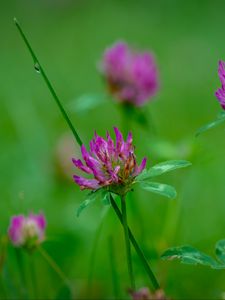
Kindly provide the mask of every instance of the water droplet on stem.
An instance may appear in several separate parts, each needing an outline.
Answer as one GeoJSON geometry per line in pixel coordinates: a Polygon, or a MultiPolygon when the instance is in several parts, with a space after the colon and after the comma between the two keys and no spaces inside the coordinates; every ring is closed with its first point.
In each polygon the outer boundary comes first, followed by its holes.
{"type": "Polygon", "coordinates": [[[34,68],[37,73],[41,73],[41,69],[39,64],[37,61],[34,65],[34,68]]]}

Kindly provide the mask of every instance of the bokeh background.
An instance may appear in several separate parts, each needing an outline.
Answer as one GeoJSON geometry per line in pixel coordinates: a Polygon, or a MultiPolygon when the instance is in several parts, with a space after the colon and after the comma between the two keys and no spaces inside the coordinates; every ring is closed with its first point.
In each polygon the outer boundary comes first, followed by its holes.
{"type": "MultiPolygon", "coordinates": [[[[109,0],[77,1],[67,0],[17,1],[11,0],[0,3],[0,118],[1,146],[0,165],[1,172],[0,189],[1,196],[0,209],[1,220],[0,227],[1,237],[6,234],[10,218],[13,214],[44,211],[48,221],[47,240],[43,246],[72,281],[74,286],[74,297],[108,299],[113,295],[108,242],[110,235],[114,243],[114,253],[121,291],[125,298],[128,281],[122,230],[111,208],[106,212],[100,201],[89,207],[77,219],[75,211],[86,195],[72,182],[73,169],[70,156],[79,155],[79,149],[40,75],[35,72],[32,60],[13,22],[13,17],[17,17],[66,109],[84,141],[88,142],[96,129],[102,135],[108,129],[112,132],[112,126],[123,127],[125,122],[117,104],[105,95],[101,104],[88,111],[77,111],[77,102],[82,95],[93,95],[101,97],[105,92],[104,84],[97,70],[97,65],[105,48],[121,38],[138,48],[152,51],[156,57],[160,76],[160,91],[146,109],[156,129],[155,137],[134,121],[128,123],[133,132],[139,160],[147,154],[149,166],[162,160],[182,158],[192,161],[193,167],[164,176],[159,180],[173,185],[177,188],[178,196],[174,201],[136,189],[128,201],[129,222],[132,229],[167,294],[174,299],[220,299],[225,291],[225,272],[199,266],[193,267],[174,262],[160,261],[160,256],[167,247],[189,244],[213,256],[216,241],[225,237],[225,190],[224,186],[225,166],[225,142],[223,125],[197,138],[194,136],[196,129],[217,117],[220,107],[213,93],[220,84],[217,73],[218,59],[225,59],[225,41],[224,37],[225,19],[225,1],[159,1],[109,0]],[[90,263],[96,232],[103,219],[102,231],[94,254],[96,259],[90,263]],[[87,280],[92,265],[92,289],[87,291],[87,280]]],[[[65,299],[63,285],[60,279],[37,252],[33,257],[40,299],[65,299]]],[[[9,299],[18,299],[18,290],[21,283],[14,249],[9,245],[1,279],[7,290],[9,299]]],[[[150,284],[137,256],[133,253],[138,288],[150,284]]]]}

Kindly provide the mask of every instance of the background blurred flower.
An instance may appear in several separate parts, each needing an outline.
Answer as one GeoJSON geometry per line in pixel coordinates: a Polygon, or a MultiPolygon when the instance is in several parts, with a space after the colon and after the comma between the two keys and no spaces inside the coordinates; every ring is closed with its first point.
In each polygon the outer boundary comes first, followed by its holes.
{"type": "Polygon", "coordinates": [[[149,289],[146,287],[142,287],[144,288],[140,288],[138,291],[132,292],[130,293],[132,297],[133,300],[164,300],[169,299],[165,297],[164,291],[160,289],[160,290],[155,291],[155,293],[151,293],[149,289]]]}
{"type": "Polygon", "coordinates": [[[216,93],[215,94],[221,105],[224,110],[225,108],[225,62],[223,61],[219,61],[219,64],[218,73],[222,86],[221,88],[217,89],[216,93]]]}
{"type": "Polygon", "coordinates": [[[39,244],[42,243],[45,238],[45,234],[46,222],[45,216],[42,214],[31,214],[27,217],[23,215],[13,216],[11,219],[10,225],[8,230],[8,234],[11,241],[14,246],[28,248],[26,249],[31,250],[34,248],[39,244]]]}
{"type": "Polygon", "coordinates": [[[130,103],[136,106],[141,106],[150,98],[154,96],[158,89],[158,71],[152,54],[145,52],[141,53],[135,52],[129,48],[127,44],[120,42],[118,42],[110,48],[106,49],[102,59],[100,69],[107,82],[110,93],[121,101],[130,103]]]}
{"type": "Polygon", "coordinates": [[[118,128],[114,128],[116,139],[115,145],[108,132],[106,140],[99,136],[95,132],[95,136],[90,143],[90,152],[87,151],[83,144],[81,148],[82,155],[86,165],[79,159],[73,159],[73,162],[76,167],[86,173],[94,176],[94,179],[89,179],[75,175],[74,176],[75,182],[83,189],[90,189],[95,190],[105,186],[109,186],[110,191],[120,194],[125,194],[129,189],[136,176],[142,172],[146,165],[146,158],[143,159],[139,167],[135,157],[132,135],[130,132],[125,142],[122,135],[118,128]]]}
{"type": "Polygon", "coordinates": [[[74,156],[79,157],[80,153],[80,149],[79,147],[74,140],[73,136],[69,133],[63,133],[59,138],[57,142],[56,146],[54,150],[54,156],[55,170],[57,177],[61,180],[67,180],[71,183],[71,178],[73,174],[73,167],[70,160],[72,156],[74,156]]]}

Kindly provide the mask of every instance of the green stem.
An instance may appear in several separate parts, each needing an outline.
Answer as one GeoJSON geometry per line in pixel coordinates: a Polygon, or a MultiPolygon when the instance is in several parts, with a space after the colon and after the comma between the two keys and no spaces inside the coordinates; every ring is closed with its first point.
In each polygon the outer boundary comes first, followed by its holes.
{"type": "Polygon", "coordinates": [[[33,297],[34,299],[39,297],[38,292],[37,281],[36,270],[34,260],[34,255],[31,253],[29,253],[28,261],[29,265],[29,269],[31,281],[31,285],[33,297]]]}
{"type": "Polygon", "coordinates": [[[63,116],[70,128],[77,142],[81,147],[82,143],[82,142],[77,132],[69,118],[66,112],[50,82],[41,65],[37,57],[31,47],[21,27],[16,18],[14,18],[14,20],[15,24],[23,39],[32,57],[34,62],[34,66],[37,72],[39,72],[42,76],[53,97],[61,112],[63,116]]]}
{"type": "Polygon", "coordinates": [[[153,120],[152,115],[149,111],[150,110],[146,108],[145,112],[143,112],[144,116],[145,120],[146,118],[147,129],[152,136],[156,136],[157,135],[157,131],[153,120]]]}
{"type": "Polygon", "coordinates": [[[113,289],[114,293],[114,297],[115,299],[119,299],[119,288],[118,275],[116,269],[115,254],[114,249],[113,238],[111,235],[108,239],[109,254],[111,269],[112,277],[113,289]]]}
{"type": "Polygon", "coordinates": [[[43,257],[48,263],[52,268],[58,275],[65,284],[70,288],[71,288],[71,284],[69,280],[56,263],[46,251],[40,246],[39,245],[38,249],[40,253],[43,257]]]}
{"type": "Polygon", "coordinates": [[[8,300],[9,299],[7,293],[6,288],[4,284],[4,282],[2,278],[2,275],[0,278],[0,290],[2,294],[0,296],[2,296],[5,298],[2,298],[8,300]]]}
{"type": "Polygon", "coordinates": [[[92,282],[93,275],[95,263],[96,257],[97,247],[99,240],[102,229],[103,221],[103,219],[100,223],[96,233],[95,236],[91,251],[89,267],[89,271],[87,287],[87,292],[89,295],[91,294],[92,282]]]}
{"type": "Polygon", "coordinates": [[[124,195],[122,196],[121,197],[121,202],[122,216],[122,220],[124,232],[125,242],[126,247],[127,261],[128,269],[130,280],[132,290],[135,290],[135,282],[133,272],[132,262],[131,255],[131,250],[129,236],[128,226],[127,221],[126,202],[125,195],[124,195]]]}
{"type": "Polygon", "coordinates": [[[20,275],[21,289],[22,298],[25,299],[29,299],[28,286],[27,279],[25,273],[26,275],[26,272],[24,264],[24,260],[22,256],[22,250],[18,248],[17,250],[17,248],[15,249],[17,262],[19,270],[20,275]]]}
{"type": "MultiPolygon", "coordinates": [[[[135,239],[131,231],[128,226],[128,228],[129,236],[130,240],[138,255],[149,277],[153,287],[156,290],[160,289],[160,286],[157,280],[146,259],[143,253],[135,239]]],[[[120,210],[117,205],[112,196],[110,194],[110,198],[112,206],[121,223],[123,224],[122,214],[121,214],[120,210]]]]}

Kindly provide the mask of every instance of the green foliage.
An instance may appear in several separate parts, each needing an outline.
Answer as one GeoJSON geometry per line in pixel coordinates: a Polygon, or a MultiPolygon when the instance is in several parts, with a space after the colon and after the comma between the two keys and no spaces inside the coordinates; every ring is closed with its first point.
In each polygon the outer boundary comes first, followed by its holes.
{"type": "Polygon", "coordinates": [[[203,133],[215,127],[216,127],[224,122],[225,122],[225,112],[221,112],[218,116],[217,119],[203,126],[197,130],[196,135],[197,136],[198,136],[203,133]]]}
{"type": "Polygon", "coordinates": [[[93,192],[88,193],[86,198],[81,204],[78,208],[77,211],[77,215],[79,218],[80,213],[87,207],[98,199],[101,199],[103,205],[110,205],[110,201],[108,189],[107,191],[105,188],[101,188],[95,191],[91,191],[93,192]]]}
{"type": "Polygon", "coordinates": [[[162,254],[161,258],[164,260],[173,260],[177,259],[181,261],[181,263],[193,265],[201,265],[208,266],[214,269],[225,269],[225,240],[222,240],[216,243],[216,253],[217,257],[220,262],[216,260],[210,256],[206,254],[191,246],[186,246],[174,247],[167,250],[162,254]]]}
{"type": "Polygon", "coordinates": [[[216,254],[219,260],[224,264],[225,264],[225,239],[218,241],[216,245],[216,254]]]}
{"type": "Polygon", "coordinates": [[[159,194],[163,196],[168,197],[168,198],[173,199],[175,198],[177,194],[175,188],[172,186],[165,184],[154,182],[141,182],[140,185],[142,189],[149,191],[153,193],[159,194]]]}
{"type": "Polygon", "coordinates": [[[136,182],[140,184],[141,188],[148,191],[173,199],[176,197],[177,193],[174,187],[166,184],[155,182],[148,182],[148,180],[152,178],[177,169],[186,167],[191,165],[192,164],[188,161],[184,160],[169,160],[171,161],[166,161],[158,164],[152,167],[148,170],[144,170],[138,177],[137,175],[136,182]]]}
{"type": "Polygon", "coordinates": [[[103,189],[102,194],[101,198],[102,196],[102,201],[103,205],[110,205],[111,204],[110,199],[110,193],[105,189],[103,189]]]}
{"type": "Polygon", "coordinates": [[[145,109],[141,108],[138,109],[129,103],[124,103],[121,105],[122,104],[118,104],[120,105],[125,118],[128,120],[133,120],[145,129],[149,130],[154,130],[150,114],[146,108],[145,109]]]}
{"type": "Polygon", "coordinates": [[[152,167],[148,170],[144,170],[137,178],[138,182],[139,181],[147,180],[153,177],[159,176],[165,173],[170,172],[177,169],[186,167],[191,165],[192,164],[188,161],[184,160],[170,160],[158,164],[152,167]]]}
{"type": "Polygon", "coordinates": [[[77,210],[77,217],[79,217],[80,213],[87,207],[95,201],[102,191],[100,190],[102,189],[97,189],[99,190],[93,191],[89,193],[88,194],[86,198],[80,205],[77,210]]]}

